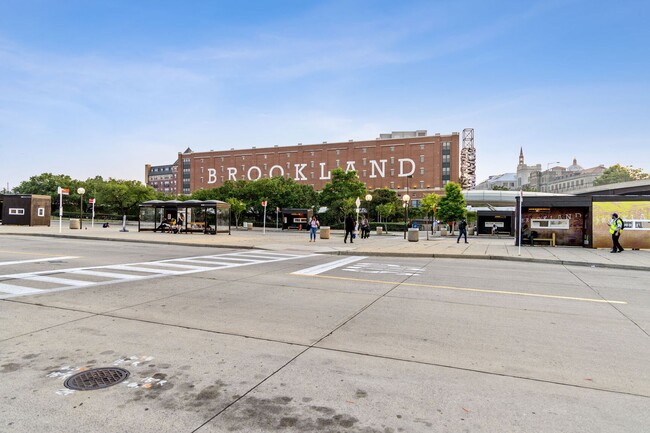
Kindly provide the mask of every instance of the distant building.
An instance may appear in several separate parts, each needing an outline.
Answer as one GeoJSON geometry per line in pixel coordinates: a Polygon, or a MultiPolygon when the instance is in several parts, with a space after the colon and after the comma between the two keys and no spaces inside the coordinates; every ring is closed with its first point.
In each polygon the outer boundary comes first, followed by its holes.
{"type": "Polygon", "coordinates": [[[518,190],[522,188],[531,191],[565,194],[571,194],[592,187],[595,179],[601,175],[606,168],[602,165],[585,169],[577,163],[577,159],[573,158],[573,164],[567,167],[555,166],[542,171],[541,164],[527,165],[524,160],[523,148],[520,148],[519,160],[516,173],[508,173],[491,176],[486,180],[477,185],[476,189],[486,190],[492,189],[496,186],[508,188],[512,190],[518,190]],[[515,177],[514,186],[511,176],[515,177]]]}
{"type": "Polygon", "coordinates": [[[476,185],[475,190],[491,190],[495,187],[503,188],[504,187],[510,190],[514,190],[517,189],[518,182],[517,173],[505,173],[503,174],[490,176],[488,179],[476,185]]]}
{"type": "Polygon", "coordinates": [[[529,183],[529,178],[532,173],[537,172],[541,172],[542,168],[541,164],[531,165],[526,165],[524,161],[523,146],[520,149],[519,161],[516,174],[517,179],[517,183],[516,188],[519,189],[529,183]]]}
{"type": "Polygon", "coordinates": [[[427,135],[427,130],[414,130],[380,134],[378,138],[369,140],[299,145],[292,146],[240,149],[200,152],[194,152],[190,149],[178,154],[176,163],[166,166],[145,166],[147,183],[158,191],[176,194],[190,194],[197,190],[219,187],[229,180],[253,180],[281,176],[312,186],[317,190],[321,189],[331,180],[331,171],[337,167],[347,171],[354,170],[369,189],[389,188],[400,194],[409,193],[414,205],[427,194],[434,192],[441,194],[447,181],[460,182],[460,133],[427,135]]]}
{"type": "MultiPolygon", "coordinates": [[[[174,164],[153,166],[149,164],[145,165],[145,173],[146,185],[153,187],[156,192],[171,194],[176,195],[178,187],[177,182],[177,161],[174,164]]],[[[188,149],[191,153],[191,149],[188,149]]]]}
{"type": "Polygon", "coordinates": [[[540,192],[563,193],[575,193],[585,189],[593,187],[594,180],[604,172],[605,167],[602,165],[586,169],[577,164],[577,160],[574,157],[572,165],[566,168],[557,166],[543,172],[538,172],[531,174],[529,181],[529,186],[540,192]]]}

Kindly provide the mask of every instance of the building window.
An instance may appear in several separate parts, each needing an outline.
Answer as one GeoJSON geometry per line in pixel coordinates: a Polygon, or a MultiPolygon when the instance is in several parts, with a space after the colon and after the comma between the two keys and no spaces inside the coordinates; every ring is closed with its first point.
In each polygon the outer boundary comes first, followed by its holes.
{"type": "Polygon", "coordinates": [[[423,189],[424,189],[424,181],[420,181],[419,184],[420,182],[420,188],[423,189]]]}
{"type": "Polygon", "coordinates": [[[311,172],[310,175],[311,179],[314,179],[314,172],[311,172]]]}
{"type": "Polygon", "coordinates": [[[424,150],[425,146],[424,144],[420,144],[420,150],[424,150]]]}
{"type": "Polygon", "coordinates": [[[313,158],[314,155],[314,152],[312,152],[314,151],[310,152],[310,154],[313,158]]]}
{"type": "Polygon", "coordinates": [[[336,160],[336,166],[337,168],[340,167],[340,160],[336,160]]]}
{"type": "Polygon", "coordinates": [[[314,161],[310,161],[310,168],[314,168],[314,161]]]}
{"type": "Polygon", "coordinates": [[[363,147],[365,148],[362,148],[362,152],[363,154],[367,153],[367,148],[363,147]]]}
{"type": "Polygon", "coordinates": [[[394,164],[394,157],[390,157],[390,164],[394,164]]]}
{"type": "Polygon", "coordinates": [[[424,160],[424,155],[420,155],[420,162],[422,163],[426,162],[424,160]]]}
{"type": "MultiPolygon", "coordinates": [[[[368,159],[364,158],[362,160],[362,165],[365,166],[367,165],[367,160],[368,159]]],[[[365,151],[365,148],[364,149],[365,151]]]]}
{"type": "Polygon", "coordinates": [[[423,175],[425,174],[425,170],[424,167],[421,167],[420,170],[420,174],[423,175]]]}
{"type": "Polygon", "coordinates": [[[267,164],[265,163],[263,164],[264,170],[267,170],[267,164]]]}
{"type": "Polygon", "coordinates": [[[443,142],[442,145],[442,150],[450,150],[451,144],[450,142],[443,142]]]}
{"type": "Polygon", "coordinates": [[[291,157],[290,156],[290,153],[287,153],[287,158],[291,157]]]}
{"type": "Polygon", "coordinates": [[[290,167],[290,162],[287,162],[286,165],[287,169],[291,168],[290,167]]]}
{"type": "Polygon", "coordinates": [[[24,215],[25,213],[25,209],[21,208],[9,208],[9,215],[24,215]]]}
{"type": "Polygon", "coordinates": [[[390,146],[390,151],[393,152],[394,152],[395,148],[394,146],[390,146]]]}
{"type": "Polygon", "coordinates": [[[390,169],[390,176],[394,176],[395,175],[395,171],[394,169],[390,169]]]}
{"type": "Polygon", "coordinates": [[[362,177],[366,178],[367,177],[366,170],[363,170],[362,173],[362,177]]]}
{"type": "Polygon", "coordinates": [[[268,155],[265,154],[264,157],[265,161],[266,160],[268,155]]]}

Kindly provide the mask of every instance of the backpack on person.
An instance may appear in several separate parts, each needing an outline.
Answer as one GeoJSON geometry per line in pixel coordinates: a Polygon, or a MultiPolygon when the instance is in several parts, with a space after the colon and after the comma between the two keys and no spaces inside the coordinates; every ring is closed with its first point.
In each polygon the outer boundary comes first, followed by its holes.
{"type": "Polygon", "coordinates": [[[621,232],[624,228],[625,224],[623,220],[621,219],[623,218],[618,217],[616,221],[618,222],[619,220],[621,223],[620,231],[621,229],[621,232]]]}

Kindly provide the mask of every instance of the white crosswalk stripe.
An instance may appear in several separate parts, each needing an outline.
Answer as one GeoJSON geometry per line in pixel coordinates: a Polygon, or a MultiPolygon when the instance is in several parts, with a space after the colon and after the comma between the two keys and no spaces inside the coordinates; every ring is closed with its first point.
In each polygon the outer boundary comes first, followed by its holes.
{"type": "Polygon", "coordinates": [[[156,261],[109,265],[79,268],[61,269],[28,273],[0,275],[0,299],[96,286],[130,281],[181,275],[276,262],[303,258],[307,256],[261,251],[248,251],[213,255],[168,259],[156,261]],[[98,277],[105,279],[104,281],[95,281],[98,277]],[[12,281],[21,282],[18,284],[11,284],[12,281]],[[74,275],[75,279],[65,277],[74,275]],[[84,277],[90,278],[85,281],[84,277]]]}

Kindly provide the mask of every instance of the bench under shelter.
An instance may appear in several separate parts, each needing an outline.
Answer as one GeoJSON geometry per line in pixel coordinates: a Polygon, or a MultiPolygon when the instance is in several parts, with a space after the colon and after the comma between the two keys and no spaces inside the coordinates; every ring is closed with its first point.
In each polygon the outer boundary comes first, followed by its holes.
{"type": "Polygon", "coordinates": [[[138,231],[158,231],[164,221],[179,220],[179,216],[183,216],[183,223],[177,228],[182,233],[200,233],[209,234],[226,233],[231,234],[231,218],[230,203],[216,200],[188,200],[184,201],[176,200],[163,201],[159,200],[151,200],[139,204],[139,212],[138,231]]]}

